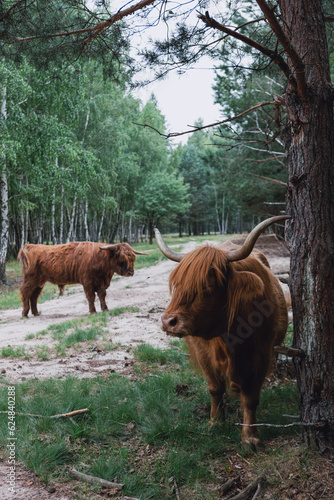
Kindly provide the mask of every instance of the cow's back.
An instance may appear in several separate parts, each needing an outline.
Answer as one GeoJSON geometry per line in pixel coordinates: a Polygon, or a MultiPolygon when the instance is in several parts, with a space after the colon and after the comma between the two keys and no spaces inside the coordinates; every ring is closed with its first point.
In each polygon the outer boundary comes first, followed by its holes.
{"type": "Polygon", "coordinates": [[[82,283],[87,280],[92,273],[106,260],[104,253],[100,251],[99,244],[91,242],[69,242],[71,243],[57,245],[27,244],[22,247],[19,253],[18,258],[22,263],[24,275],[39,275],[40,278],[55,284],[67,284],[82,283]]]}

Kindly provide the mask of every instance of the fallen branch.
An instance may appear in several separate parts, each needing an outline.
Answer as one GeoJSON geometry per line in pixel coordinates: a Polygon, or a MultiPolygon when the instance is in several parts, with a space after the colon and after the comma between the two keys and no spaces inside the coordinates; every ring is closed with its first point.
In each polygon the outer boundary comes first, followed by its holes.
{"type": "Polygon", "coordinates": [[[288,424],[275,424],[263,423],[253,424],[235,423],[235,425],[237,425],[247,427],[261,427],[259,426],[278,428],[286,428],[295,426],[316,427],[321,428],[326,426],[326,422],[322,421],[318,421],[320,422],[311,423],[307,422],[295,422],[288,424]]]}
{"type": "Polygon", "coordinates": [[[276,353],[286,355],[292,357],[298,357],[302,358],[305,356],[305,352],[301,349],[296,348],[292,348],[283,346],[274,346],[274,350],[276,353]]]}
{"type": "Polygon", "coordinates": [[[174,484],[175,492],[177,500],[180,500],[180,496],[178,486],[176,481],[174,477],[174,484]]]}
{"type": "Polygon", "coordinates": [[[67,413],[55,415],[50,417],[51,418],[71,417],[75,415],[85,413],[89,411],[89,409],[88,408],[84,408],[86,409],[77,410],[67,413]]]}
{"type": "Polygon", "coordinates": [[[222,496],[231,489],[238,480],[240,478],[232,478],[228,480],[219,488],[219,492],[220,492],[222,496]]]}
{"type": "Polygon", "coordinates": [[[256,500],[256,499],[258,496],[262,488],[261,483],[259,483],[256,491],[253,497],[252,496],[252,500],[256,500]]]}
{"type": "Polygon", "coordinates": [[[124,486],[124,484],[111,482],[100,478],[88,475],[80,472],[75,469],[70,469],[70,473],[75,479],[93,484],[97,484],[101,486],[102,487],[110,489],[115,488],[119,490],[121,490],[124,486]]]}
{"type": "MultiPolygon", "coordinates": [[[[25,413],[15,412],[15,415],[26,416],[42,418],[58,418],[69,417],[69,418],[75,415],[84,413],[90,411],[88,410],[90,409],[86,408],[85,409],[77,410],[67,413],[54,415],[54,416],[35,414],[25,413]]],[[[8,413],[8,410],[4,411],[0,411],[0,413],[8,413]]]]}
{"type": "Polygon", "coordinates": [[[251,497],[254,499],[257,497],[259,492],[261,488],[261,484],[265,483],[266,477],[264,474],[262,474],[259,476],[243,490],[241,492],[234,496],[229,499],[230,500],[246,500],[248,499],[250,494],[252,494],[255,490],[255,496],[251,497]]]}

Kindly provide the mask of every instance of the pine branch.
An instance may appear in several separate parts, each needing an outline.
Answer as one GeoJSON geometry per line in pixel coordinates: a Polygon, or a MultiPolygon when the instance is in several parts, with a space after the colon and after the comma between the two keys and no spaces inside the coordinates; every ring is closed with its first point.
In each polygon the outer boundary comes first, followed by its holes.
{"type": "Polygon", "coordinates": [[[10,13],[13,9],[14,9],[20,4],[26,2],[26,0],[19,0],[11,6],[0,18],[0,22],[4,20],[10,13]]]}
{"type": "Polygon", "coordinates": [[[89,27],[77,30],[51,34],[47,35],[44,34],[31,37],[23,38],[15,38],[15,42],[25,42],[40,39],[48,39],[60,37],[64,37],[74,35],[85,33],[92,33],[89,37],[85,42],[86,45],[92,40],[97,37],[100,33],[114,24],[118,21],[134,13],[139,10],[141,10],[150,5],[154,4],[155,0],[142,0],[142,1],[124,10],[120,10],[115,14],[108,19],[99,23],[93,27],[89,27]]]}
{"type": "Polygon", "coordinates": [[[291,42],[284,32],[276,16],[273,11],[267,3],[266,0],[256,0],[278,40],[291,60],[292,63],[295,69],[296,80],[297,82],[297,86],[301,96],[305,98],[307,94],[307,86],[305,78],[304,65],[300,57],[291,44],[291,42]]]}
{"type": "Polygon", "coordinates": [[[168,139],[203,130],[221,125],[235,120],[254,110],[267,105],[273,105],[277,104],[273,101],[266,101],[258,104],[244,111],[239,114],[221,121],[199,127],[193,126],[192,130],[181,132],[174,132],[166,134],[161,132],[152,126],[147,124],[144,124],[133,122],[134,124],[145,128],[149,128],[153,130],[159,134],[159,135],[168,139]]]}
{"type": "Polygon", "coordinates": [[[216,29],[225,33],[233,37],[254,48],[258,51],[270,58],[274,63],[278,65],[283,72],[287,78],[292,84],[296,84],[294,77],[293,77],[289,68],[283,57],[276,52],[250,38],[231,29],[221,24],[214,19],[210,17],[209,12],[206,12],[205,15],[200,14],[198,17],[200,19],[209,27],[216,29]]]}

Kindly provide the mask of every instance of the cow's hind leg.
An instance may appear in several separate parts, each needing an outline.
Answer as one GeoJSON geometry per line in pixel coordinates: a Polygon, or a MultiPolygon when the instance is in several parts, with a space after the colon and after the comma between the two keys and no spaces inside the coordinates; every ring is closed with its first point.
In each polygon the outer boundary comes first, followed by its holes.
{"type": "Polygon", "coordinates": [[[101,310],[104,311],[108,311],[108,307],[105,300],[106,294],[106,290],[104,289],[102,289],[97,292],[100,302],[101,306],[101,310]]]}
{"type": "Polygon", "coordinates": [[[37,309],[37,304],[38,298],[40,295],[42,291],[43,287],[36,287],[33,291],[30,297],[30,301],[31,311],[34,316],[39,316],[39,313],[37,309]]]}
{"type": "Polygon", "coordinates": [[[28,315],[30,308],[30,294],[29,289],[26,285],[24,281],[23,282],[20,288],[21,299],[23,304],[22,317],[28,317],[28,315]]]}
{"type": "Polygon", "coordinates": [[[90,315],[96,313],[95,302],[95,293],[94,288],[90,286],[91,287],[84,287],[85,294],[88,301],[90,315]]]}

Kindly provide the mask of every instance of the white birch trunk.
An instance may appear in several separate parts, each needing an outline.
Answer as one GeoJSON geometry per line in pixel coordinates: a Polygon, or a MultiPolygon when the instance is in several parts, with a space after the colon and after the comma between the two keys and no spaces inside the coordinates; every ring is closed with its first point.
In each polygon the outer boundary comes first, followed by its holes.
{"type": "Polygon", "coordinates": [[[39,227],[37,229],[38,239],[38,243],[41,244],[43,243],[43,227],[44,219],[43,221],[43,216],[42,214],[39,220],[39,227]]]}
{"type": "Polygon", "coordinates": [[[88,224],[88,198],[86,197],[85,207],[84,218],[84,219],[85,237],[86,241],[90,241],[89,229],[88,224]]]}
{"type": "Polygon", "coordinates": [[[72,209],[72,213],[70,219],[70,224],[68,233],[66,243],[69,243],[70,242],[74,232],[74,227],[76,210],[77,198],[77,194],[76,194],[74,199],[72,209]]]}
{"type": "Polygon", "coordinates": [[[100,241],[102,230],[104,220],[105,212],[103,211],[100,221],[99,228],[98,227],[97,242],[99,242],[100,241]]]}
{"type": "Polygon", "coordinates": [[[62,183],[61,190],[61,198],[60,215],[60,219],[59,238],[59,243],[61,244],[63,243],[64,225],[64,187],[62,183]]]}
{"type": "MultiPolygon", "coordinates": [[[[1,209],[1,221],[0,244],[0,283],[4,283],[7,284],[6,269],[6,261],[8,246],[9,217],[8,191],[8,187],[6,165],[6,159],[4,149],[0,157],[0,168],[1,172],[0,183],[1,209]]],[[[7,93],[7,89],[5,86],[2,91],[1,116],[1,120],[7,120],[7,103],[6,99],[7,93]]]]}
{"type": "MultiPolygon", "coordinates": [[[[26,243],[25,234],[26,234],[25,229],[25,221],[26,221],[24,209],[23,204],[21,204],[20,212],[21,226],[21,232],[20,247],[21,247],[26,243]]],[[[21,190],[22,192],[23,179],[23,175],[20,175],[20,182],[21,190]]]]}
{"type": "Polygon", "coordinates": [[[57,240],[55,232],[55,197],[56,199],[55,191],[55,187],[53,190],[52,202],[51,213],[52,211],[51,218],[51,238],[55,246],[57,244],[57,240]]]}

